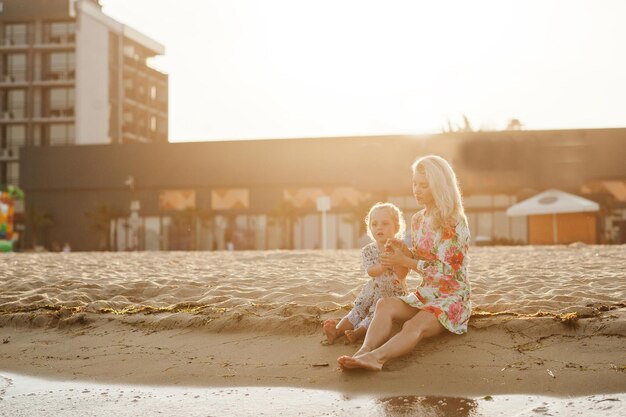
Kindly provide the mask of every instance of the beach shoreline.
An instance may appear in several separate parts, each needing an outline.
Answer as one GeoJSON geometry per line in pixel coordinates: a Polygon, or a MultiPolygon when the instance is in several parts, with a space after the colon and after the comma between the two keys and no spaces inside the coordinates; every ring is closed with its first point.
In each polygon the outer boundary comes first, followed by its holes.
{"type": "Polygon", "coordinates": [[[355,351],[357,347],[340,344],[324,346],[322,332],[293,334],[230,330],[215,332],[194,328],[153,329],[139,316],[130,321],[125,318],[99,316],[59,328],[47,327],[4,326],[0,330],[3,343],[0,347],[0,370],[26,375],[64,380],[83,380],[110,383],[175,386],[236,387],[292,387],[367,394],[479,396],[505,394],[528,394],[560,396],[626,392],[626,368],[623,356],[623,342],[626,331],[626,308],[615,308],[592,318],[580,319],[574,324],[563,323],[551,317],[487,317],[473,320],[469,333],[461,336],[449,334],[424,342],[410,355],[389,363],[382,372],[340,371],[335,358],[355,351]]]}
{"type": "MultiPolygon", "coordinates": [[[[0,371],[54,380],[168,387],[184,386],[222,388],[263,387],[287,387],[306,390],[325,390],[352,395],[393,396],[397,395],[479,397],[499,395],[521,395],[564,397],[626,393],[626,366],[623,353],[626,334],[626,247],[576,245],[572,246],[471,248],[470,274],[474,311],[467,335],[446,334],[419,344],[411,355],[387,363],[382,372],[340,371],[336,358],[355,352],[358,346],[323,345],[322,321],[345,315],[364,281],[357,251],[270,251],[264,252],[11,254],[0,258],[0,371]]],[[[409,275],[408,288],[419,285],[419,276],[409,275]]]]}

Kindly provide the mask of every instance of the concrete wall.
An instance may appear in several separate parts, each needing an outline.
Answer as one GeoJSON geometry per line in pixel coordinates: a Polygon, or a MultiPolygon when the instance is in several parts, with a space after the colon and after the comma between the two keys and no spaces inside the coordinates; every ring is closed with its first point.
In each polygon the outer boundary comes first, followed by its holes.
{"type": "MultiPolygon", "coordinates": [[[[593,130],[525,132],[496,132],[423,136],[393,136],[157,144],[101,145],[36,148],[27,146],[20,154],[20,175],[22,187],[26,193],[26,204],[49,212],[56,219],[50,233],[61,246],[67,239],[76,250],[98,249],[97,242],[86,224],[85,213],[104,203],[128,216],[130,200],[141,201],[141,216],[159,216],[159,193],[164,190],[195,190],[197,207],[211,209],[211,190],[226,188],[243,188],[249,191],[250,208],[212,213],[227,216],[235,215],[251,216],[271,213],[282,200],[286,188],[327,187],[349,187],[370,194],[375,201],[387,199],[399,204],[409,216],[417,209],[411,205],[410,166],[416,156],[436,152],[451,161],[459,177],[473,236],[523,240],[526,235],[525,219],[507,218],[504,213],[507,207],[548,188],[556,188],[579,194],[583,182],[603,179],[626,180],[626,129],[599,129],[593,130]],[[578,159],[561,159],[543,150],[569,146],[572,136],[585,151],[574,151],[578,159]],[[573,169],[581,169],[576,182],[555,173],[573,169]],[[130,174],[135,178],[134,194],[125,182],[130,174]]],[[[295,248],[319,247],[319,215],[315,209],[300,213],[295,225],[295,248]]],[[[328,240],[357,243],[356,230],[350,229],[338,217],[350,212],[332,211],[333,234],[328,240]]],[[[269,243],[276,240],[271,231],[267,238],[269,243]]]]}
{"type": "Polygon", "coordinates": [[[76,115],[75,144],[103,144],[110,143],[109,124],[109,28],[106,23],[90,14],[80,11],[77,21],[76,44],[76,84],[75,111],[76,115]]]}

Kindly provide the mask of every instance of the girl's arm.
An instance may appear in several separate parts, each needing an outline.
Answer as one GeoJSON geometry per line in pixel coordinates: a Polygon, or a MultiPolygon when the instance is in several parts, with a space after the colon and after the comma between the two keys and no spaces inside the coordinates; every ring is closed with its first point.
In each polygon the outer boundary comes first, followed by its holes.
{"type": "Polygon", "coordinates": [[[381,264],[376,264],[367,268],[367,274],[371,277],[376,278],[374,277],[378,277],[384,273],[387,268],[382,266],[381,264]]]}
{"type": "Polygon", "coordinates": [[[380,264],[377,252],[373,245],[366,245],[362,250],[362,259],[363,267],[366,272],[369,276],[373,278],[381,276],[387,268],[380,264]]]}

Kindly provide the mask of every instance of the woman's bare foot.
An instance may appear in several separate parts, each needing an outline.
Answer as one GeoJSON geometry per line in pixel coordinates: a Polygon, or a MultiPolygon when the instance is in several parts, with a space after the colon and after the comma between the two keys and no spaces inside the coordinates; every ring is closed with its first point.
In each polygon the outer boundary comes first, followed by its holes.
{"type": "Polygon", "coordinates": [[[360,356],[366,353],[369,353],[371,350],[368,346],[364,345],[362,345],[360,349],[356,352],[355,353],[355,354],[351,356],[354,357],[360,356]]]}
{"type": "Polygon", "coordinates": [[[327,343],[329,344],[333,344],[334,342],[340,335],[336,328],[337,323],[336,322],[336,321],[332,319],[329,319],[324,322],[323,326],[323,330],[325,335],[327,339],[327,343]]]}
{"type": "Polygon", "coordinates": [[[357,327],[357,329],[351,330],[347,330],[344,332],[347,340],[346,339],[346,344],[353,344],[355,343],[364,337],[366,333],[366,329],[363,327],[357,327]]]}
{"type": "Polygon", "coordinates": [[[343,369],[364,369],[372,371],[381,371],[384,363],[381,363],[375,358],[373,354],[369,353],[364,354],[359,356],[352,357],[348,356],[342,356],[337,360],[342,370],[343,369]]]}

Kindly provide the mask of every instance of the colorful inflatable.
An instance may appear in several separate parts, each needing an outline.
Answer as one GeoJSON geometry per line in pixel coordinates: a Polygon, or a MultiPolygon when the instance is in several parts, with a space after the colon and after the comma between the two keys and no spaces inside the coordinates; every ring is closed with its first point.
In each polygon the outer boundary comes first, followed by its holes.
{"type": "Polygon", "coordinates": [[[23,199],[23,193],[19,188],[12,186],[8,186],[6,191],[0,191],[0,252],[7,252],[13,250],[14,226],[14,201],[17,199],[23,199]]]}

